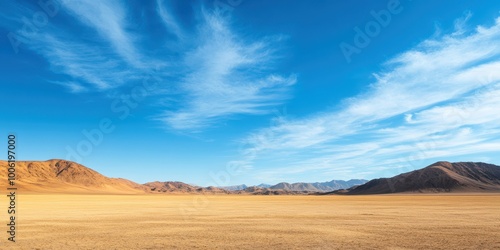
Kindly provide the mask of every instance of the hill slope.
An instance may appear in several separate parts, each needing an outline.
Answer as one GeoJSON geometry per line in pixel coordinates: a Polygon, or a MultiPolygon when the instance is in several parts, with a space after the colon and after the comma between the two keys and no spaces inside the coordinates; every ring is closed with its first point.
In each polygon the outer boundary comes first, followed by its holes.
{"type": "MultiPolygon", "coordinates": [[[[16,162],[16,186],[24,192],[38,192],[61,193],[115,193],[126,194],[143,193],[148,192],[148,188],[144,186],[125,179],[117,178],[109,178],[91,169],[77,163],[69,161],[52,159],[47,161],[20,161],[16,162]]],[[[7,180],[7,161],[0,161],[0,180],[7,180]]],[[[0,188],[6,187],[7,181],[0,181],[0,188]]]]}
{"type": "Polygon", "coordinates": [[[297,191],[320,192],[326,192],[333,191],[341,189],[346,189],[350,188],[354,186],[363,184],[367,182],[367,180],[352,179],[348,181],[338,180],[334,180],[327,182],[303,183],[292,183],[292,184],[284,182],[280,183],[268,188],[275,190],[297,191]]]}
{"type": "Polygon", "coordinates": [[[181,182],[173,182],[169,181],[165,182],[156,181],[154,182],[150,182],[143,184],[148,187],[149,187],[152,192],[161,193],[199,193],[206,194],[204,193],[211,194],[227,194],[231,192],[223,189],[210,186],[211,187],[204,187],[194,186],[181,182]]]}
{"type": "Polygon", "coordinates": [[[374,179],[364,184],[343,192],[347,194],[378,194],[408,192],[496,192],[500,191],[500,167],[495,165],[484,163],[462,162],[455,163],[445,162],[437,162],[422,169],[402,174],[389,178],[374,179]]]}

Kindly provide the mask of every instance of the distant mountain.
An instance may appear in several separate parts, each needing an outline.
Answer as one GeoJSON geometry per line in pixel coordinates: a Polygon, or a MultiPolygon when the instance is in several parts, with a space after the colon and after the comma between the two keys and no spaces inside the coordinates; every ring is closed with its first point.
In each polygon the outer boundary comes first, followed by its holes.
{"type": "MultiPolygon", "coordinates": [[[[16,179],[15,183],[17,187],[25,192],[68,193],[116,193],[125,194],[144,193],[148,192],[148,188],[144,186],[122,178],[110,178],[80,164],[69,161],[55,159],[46,161],[20,161],[16,162],[16,179]]],[[[5,181],[0,181],[0,187],[6,187],[7,183],[7,161],[0,161],[0,169],[5,170],[0,172],[0,179],[5,181]]]]}
{"type": "Polygon", "coordinates": [[[226,194],[230,193],[230,191],[215,187],[210,186],[208,187],[204,187],[194,186],[181,182],[169,182],[171,181],[163,182],[156,181],[154,182],[145,183],[144,185],[150,188],[151,191],[155,193],[201,193],[222,194],[226,194]]]}
{"type": "Polygon", "coordinates": [[[194,186],[181,182],[170,181],[164,182],[157,181],[153,182],[150,182],[143,184],[148,187],[149,187],[151,191],[156,192],[195,192],[195,191],[198,187],[194,186]]]}
{"type": "Polygon", "coordinates": [[[267,184],[262,183],[262,184],[257,185],[257,187],[264,188],[268,188],[272,186],[273,185],[267,184]]]}
{"type": "Polygon", "coordinates": [[[422,169],[405,173],[389,178],[374,179],[364,184],[348,190],[339,191],[338,193],[353,194],[379,194],[409,192],[500,192],[500,167],[495,165],[485,163],[463,162],[453,163],[441,161],[443,162],[437,162],[429,166],[422,169]]]}
{"type": "MultiPolygon", "coordinates": [[[[218,187],[229,191],[237,191],[244,190],[250,187],[254,187],[255,186],[247,186],[246,184],[243,184],[239,185],[228,186],[218,187]]],[[[255,187],[264,188],[268,188],[272,186],[272,185],[262,183],[256,186],[255,187]]]]}
{"type": "MultiPolygon", "coordinates": [[[[377,179],[366,182],[366,180],[352,180],[346,181],[334,180],[327,182],[303,183],[289,183],[283,182],[272,186],[265,184],[249,187],[245,185],[232,186],[223,188],[213,187],[201,187],[180,182],[150,182],[143,185],[121,178],[110,178],[80,164],[74,162],[54,159],[46,161],[18,161],[16,165],[16,186],[27,193],[103,193],[116,194],[167,193],[230,194],[279,195],[308,194],[320,193],[325,194],[335,193],[340,194],[377,194],[411,192],[500,192],[500,166],[484,163],[462,162],[455,163],[445,162],[438,162],[422,169],[398,175],[394,177],[377,179]]],[[[0,161],[0,179],[7,180],[7,161],[0,161]]],[[[7,188],[8,182],[0,182],[0,188],[7,188]]]]}
{"type": "MultiPolygon", "coordinates": [[[[250,188],[244,185],[229,187],[235,190],[227,190],[216,187],[202,187],[188,184],[181,182],[174,182],[170,181],[162,182],[158,181],[146,183],[142,185],[122,178],[110,178],[80,164],[70,161],[54,159],[46,161],[20,161],[16,162],[16,178],[15,183],[17,187],[27,193],[91,193],[114,194],[170,193],[175,194],[193,193],[202,194],[251,194],[268,195],[291,194],[303,194],[309,192],[298,192],[287,190],[274,190],[268,189],[269,185],[263,184],[256,187],[250,188]]],[[[0,169],[5,170],[0,172],[0,179],[7,180],[7,167],[8,165],[6,161],[0,161],[0,169]]],[[[7,188],[7,182],[0,182],[0,188],[7,188]]]]}
{"type": "Polygon", "coordinates": [[[292,184],[284,182],[275,185],[268,188],[275,190],[280,189],[290,191],[296,191],[319,192],[329,192],[341,189],[347,189],[357,185],[361,185],[367,182],[367,180],[357,179],[352,179],[348,181],[338,180],[334,180],[327,182],[303,183],[292,183],[292,184]]]}
{"type": "Polygon", "coordinates": [[[230,191],[237,191],[246,189],[248,186],[244,184],[240,185],[228,186],[221,187],[219,188],[224,189],[230,191]]]}
{"type": "Polygon", "coordinates": [[[363,184],[367,182],[367,180],[353,179],[348,181],[338,180],[334,180],[327,182],[303,183],[292,183],[282,182],[275,185],[262,184],[255,186],[248,186],[244,184],[240,185],[221,187],[220,188],[230,191],[240,191],[257,190],[261,193],[265,193],[268,188],[270,193],[273,190],[280,190],[298,192],[328,192],[337,190],[350,188],[354,186],[363,184]]]}
{"type": "Polygon", "coordinates": [[[289,190],[277,189],[264,188],[256,186],[252,186],[243,190],[237,191],[233,191],[233,193],[237,194],[241,194],[262,195],[298,195],[302,194],[302,195],[306,194],[310,194],[312,192],[304,191],[293,191],[289,190]]]}

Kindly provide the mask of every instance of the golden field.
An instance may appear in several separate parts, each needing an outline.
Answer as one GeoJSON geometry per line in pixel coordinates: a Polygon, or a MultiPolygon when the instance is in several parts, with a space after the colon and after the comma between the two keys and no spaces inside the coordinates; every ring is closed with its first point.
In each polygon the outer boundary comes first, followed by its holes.
{"type": "MultiPolygon", "coordinates": [[[[0,249],[500,249],[500,195],[385,195],[363,196],[280,196],[220,195],[104,195],[22,194],[18,194],[17,243],[7,242],[6,225],[1,241],[0,249]]],[[[2,216],[2,221],[8,221],[6,211],[2,216]]],[[[5,197],[2,204],[7,207],[5,197]]]]}

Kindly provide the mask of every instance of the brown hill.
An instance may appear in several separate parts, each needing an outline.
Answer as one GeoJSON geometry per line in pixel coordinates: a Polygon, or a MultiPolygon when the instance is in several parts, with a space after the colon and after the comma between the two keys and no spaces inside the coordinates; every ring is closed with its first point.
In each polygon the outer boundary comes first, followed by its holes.
{"type": "Polygon", "coordinates": [[[282,189],[276,189],[266,188],[255,186],[250,186],[252,187],[247,187],[246,189],[235,191],[233,191],[233,193],[238,194],[261,195],[289,195],[306,194],[310,194],[313,192],[307,191],[294,191],[282,189]]]}
{"type": "Polygon", "coordinates": [[[161,193],[184,194],[188,193],[203,194],[237,194],[260,195],[282,195],[303,194],[307,194],[311,192],[305,191],[292,191],[288,190],[278,189],[263,188],[254,186],[241,190],[228,190],[221,188],[211,186],[207,187],[202,187],[190,185],[182,182],[161,182],[157,181],[155,182],[151,182],[143,184],[149,188],[154,193],[161,193]]]}
{"type": "Polygon", "coordinates": [[[336,193],[353,194],[379,194],[409,192],[500,192],[500,167],[495,165],[483,163],[463,162],[454,163],[446,162],[437,162],[427,167],[419,170],[401,174],[391,178],[384,178],[371,180],[365,184],[346,190],[336,192],[336,193]]]}
{"type": "Polygon", "coordinates": [[[202,187],[194,186],[181,182],[161,182],[157,181],[155,182],[151,182],[143,184],[151,189],[152,192],[167,193],[199,193],[222,194],[228,194],[232,192],[223,189],[210,186],[208,187],[202,187]]]}
{"type": "MultiPolygon", "coordinates": [[[[109,178],[91,169],[77,163],[69,161],[52,159],[47,161],[20,161],[16,162],[16,186],[21,192],[70,193],[115,193],[126,194],[143,193],[148,192],[148,188],[144,186],[125,179],[117,178],[109,178]]],[[[5,180],[0,182],[0,188],[6,188],[7,182],[7,167],[8,165],[6,161],[0,161],[0,179],[5,180]]]]}

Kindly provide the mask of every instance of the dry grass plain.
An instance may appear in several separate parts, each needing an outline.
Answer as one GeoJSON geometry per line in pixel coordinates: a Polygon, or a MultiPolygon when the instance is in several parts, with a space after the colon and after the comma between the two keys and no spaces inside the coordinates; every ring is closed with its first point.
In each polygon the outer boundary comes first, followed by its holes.
{"type": "MultiPolygon", "coordinates": [[[[386,195],[364,196],[256,196],[214,195],[210,196],[184,195],[101,195],[21,194],[18,198],[19,211],[18,218],[17,243],[6,242],[7,234],[3,229],[0,249],[500,249],[500,195],[386,195]]],[[[2,213],[2,222],[8,218],[6,214],[2,213]]]]}

